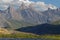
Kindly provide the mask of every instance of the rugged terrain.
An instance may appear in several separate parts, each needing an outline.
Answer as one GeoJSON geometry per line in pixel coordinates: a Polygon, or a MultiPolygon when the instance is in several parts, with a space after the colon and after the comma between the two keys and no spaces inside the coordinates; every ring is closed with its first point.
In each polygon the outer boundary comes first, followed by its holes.
{"type": "MultiPolygon", "coordinates": [[[[0,9],[0,26],[3,27],[9,27],[7,26],[14,28],[19,28],[27,26],[32,26],[40,24],[49,23],[59,20],[60,20],[60,8],[53,9],[49,8],[47,10],[43,11],[41,11],[35,8],[35,4],[33,3],[29,4],[29,6],[25,5],[25,3],[23,1],[22,4],[18,5],[12,4],[6,4],[8,3],[5,4],[1,4],[1,8],[3,5],[6,5],[2,8],[4,9],[0,9]],[[8,7],[5,7],[6,6],[8,7]],[[12,26],[12,24],[13,24],[13,25],[12,26]]],[[[36,5],[37,5],[37,4],[36,3],[36,5]]]]}
{"type": "Polygon", "coordinates": [[[13,0],[13,1],[5,3],[6,2],[2,3],[0,1],[0,38],[49,38],[56,39],[60,39],[60,8],[58,8],[55,6],[51,4],[46,4],[42,2],[32,2],[28,0],[19,0],[21,1],[17,0],[13,0]]]}

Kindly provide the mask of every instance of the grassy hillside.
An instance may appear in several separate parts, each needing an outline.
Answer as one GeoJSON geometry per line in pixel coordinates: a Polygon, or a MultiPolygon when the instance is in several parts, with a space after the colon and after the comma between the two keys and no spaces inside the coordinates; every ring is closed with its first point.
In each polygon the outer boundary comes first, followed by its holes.
{"type": "Polygon", "coordinates": [[[23,33],[19,33],[11,34],[0,34],[0,38],[38,38],[49,39],[60,39],[60,35],[38,35],[26,33],[21,32],[23,33]]]}
{"type": "Polygon", "coordinates": [[[60,35],[38,35],[30,33],[21,32],[17,31],[9,30],[2,28],[0,28],[0,38],[38,38],[47,39],[51,39],[60,40],[60,35]]]}
{"type": "Polygon", "coordinates": [[[40,38],[40,36],[32,34],[22,33],[24,32],[20,33],[22,32],[18,33],[14,33],[10,34],[0,34],[0,38],[40,38]]]}
{"type": "Polygon", "coordinates": [[[0,34],[0,38],[38,38],[49,39],[60,39],[60,35],[37,35],[29,33],[19,32],[20,33],[16,33],[8,34],[0,34]]]}
{"type": "Polygon", "coordinates": [[[29,33],[20,32],[11,30],[3,29],[5,28],[0,28],[0,38],[40,38],[41,36],[35,34],[29,33]]]}
{"type": "MultiPolygon", "coordinates": [[[[0,38],[37,38],[50,39],[59,39],[60,40],[60,35],[56,34],[57,35],[48,35],[50,34],[46,35],[48,34],[43,35],[39,35],[30,33],[20,32],[11,30],[3,29],[1,30],[0,31],[0,38]]],[[[19,28],[23,26],[30,25],[35,25],[33,24],[21,22],[14,20],[16,21],[12,20],[14,21],[8,21],[12,24],[10,25],[9,26],[14,29],[17,28],[19,28]]],[[[58,21],[54,22],[51,24],[59,24],[60,22],[58,21]]]]}
{"type": "Polygon", "coordinates": [[[0,38],[39,38],[39,36],[35,34],[29,33],[20,32],[11,30],[3,29],[5,28],[0,28],[0,38]]]}

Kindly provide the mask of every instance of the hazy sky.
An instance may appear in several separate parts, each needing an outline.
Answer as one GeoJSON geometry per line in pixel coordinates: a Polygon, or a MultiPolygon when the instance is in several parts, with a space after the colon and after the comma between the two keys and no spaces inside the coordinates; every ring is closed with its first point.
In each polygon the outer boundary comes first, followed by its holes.
{"type": "Polygon", "coordinates": [[[37,1],[42,1],[48,4],[52,4],[58,7],[60,7],[60,0],[31,0],[36,2],[37,1]]]}

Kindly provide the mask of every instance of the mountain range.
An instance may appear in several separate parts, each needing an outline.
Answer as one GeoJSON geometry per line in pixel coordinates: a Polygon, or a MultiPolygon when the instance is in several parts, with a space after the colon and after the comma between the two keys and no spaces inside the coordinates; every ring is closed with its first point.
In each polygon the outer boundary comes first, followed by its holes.
{"type": "Polygon", "coordinates": [[[15,2],[17,1],[13,2],[12,0],[12,3],[6,3],[0,4],[1,5],[0,8],[0,26],[2,27],[6,27],[11,26],[13,28],[18,28],[28,26],[32,26],[40,24],[49,23],[60,20],[60,8],[55,8],[57,7],[50,5],[52,4],[47,5],[50,7],[46,8],[46,6],[44,10],[44,7],[41,5],[44,3],[39,2],[41,3],[37,3],[26,1],[25,1],[15,2]],[[20,2],[21,2],[21,3],[20,4],[20,2]],[[26,2],[27,2],[27,3],[26,4],[26,2]],[[39,4],[39,5],[38,6],[38,4],[39,4]]]}

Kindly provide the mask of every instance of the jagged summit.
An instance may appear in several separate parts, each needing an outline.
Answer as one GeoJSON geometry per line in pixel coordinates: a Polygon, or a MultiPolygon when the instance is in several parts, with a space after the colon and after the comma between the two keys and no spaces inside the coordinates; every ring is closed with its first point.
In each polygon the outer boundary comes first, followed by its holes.
{"type": "MultiPolygon", "coordinates": [[[[11,25],[11,23],[10,22],[13,20],[15,22],[15,20],[20,21],[21,23],[19,23],[23,25],[23,23],[28,23],[28,24],[31,24],[31,25],[34,24],[37,25],[37,24],[49,23],[53,21],[57,21],[57,20],[60,20],[60,9],[50,4],[48,4],[46,5],[44,2],[36,2],[35,4],[34,2],[31,2],[27,0],[21,0],[21,1],[18,0],[19,1],[15,0],[15,2],[13,0],[12,3],[5,4],[3,3],[3,4],[1,4],[2,6],[0,8],[3,7],[2,9],[0,10],[0,14],[1,14],[0,19],[1,20],[0,23],[2,25],[6,23],[7,23],[11,25]],[[21,1],[24,1],[24,2],[21,2],[21,1]],[[45,6],[42,6],[44,4],[45,6]],[[4,4],[4,6],[3,5],[4,4]],[[9,20],[7,21],[7,20],[9,20]],[[22,23],[22,22],[24,22],[22,23]],[[21,3],[20,2],[21,2],[21,3]],[[10,21],[11,20],[11,21],[10,21]],[[10,22],[9,22],[10,21],[10,22]]],[[[15,25],[15,24],[14,24],[15,25]]],[[[25,26],[25,25],[24,26],[25,26]]],[[[19,27],[20,27],[20,26],[19,27]]]]}
{"type": "Polygon", "coordinates": [[[3,0],[3,2],[1,3],[0,4],[4,5],[3,4],[7,5],[5,4],[9,5],[20,6],[23,4],[28,7],[32,5],[33,8],[40,9],[43,11],[43,10],[47,10],[48,8],[53,9],[57,9],[57,7],[51,4],[47,4],[43,2],[35,2],[27,0],[5,0],[7,1],[3,0]]]}

